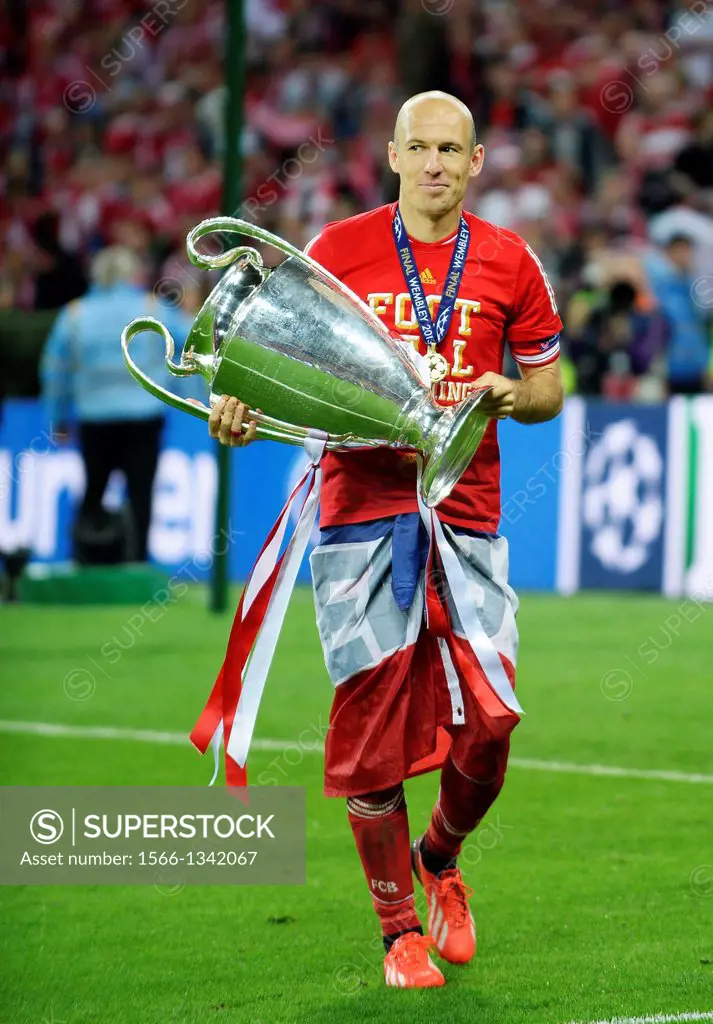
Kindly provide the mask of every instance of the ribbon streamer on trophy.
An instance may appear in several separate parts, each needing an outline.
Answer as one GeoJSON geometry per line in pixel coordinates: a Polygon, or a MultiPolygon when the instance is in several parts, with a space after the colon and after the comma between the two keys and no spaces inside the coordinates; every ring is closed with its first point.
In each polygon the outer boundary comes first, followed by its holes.
{"type": "Polygon", "coordinates": [[[258,707],[291,591],[316,516],[321,476],[319,463],[323,450],[344,451],[357,447],[384,446],[421,454],[420,501],[431,510],[449,495],[476,452],[490,420],[477,408],[488,387],[473,392],[458,406],[438,407],[430,391],[430,371],[424,360],[392,334],[360,298],[308,255],[266,230],[239,219],[219,216],[199,223],[187,236],[187,252],[192,263],[203,269],[229,268],[197,314],[178,362],[174,361],[175,343],[166,327],[153,317],[136,318],[123,329],[121,343],[128,370],[143,387],[168,404],[207,421],[211,406],[223,393],[237,397],[251,409],[246,419],[257,422],[257,437],[305,447],[312,463],[289,499],[252,570],[238,606],[224,665],[190,739],[203,752],[223,739],[226,755],[226,779],[230,785],[245,784],[245,765],[258,707]],[[176,376],[200,375],[206,382],[207,403],[200,406],[177,396],[146,376],[131,356],[130,343],[142,331],[154,331],[163,337],[167,369],[176,376]],[[257,249],[238,245],[216,256],[200,253],[196,243],[213,232],[237,234],[277,248],[287,257],[277,268],[266,268],[257,249]],[[306,486],[307,491],[292,538],[280,556],[290,515],[306,486]]]}

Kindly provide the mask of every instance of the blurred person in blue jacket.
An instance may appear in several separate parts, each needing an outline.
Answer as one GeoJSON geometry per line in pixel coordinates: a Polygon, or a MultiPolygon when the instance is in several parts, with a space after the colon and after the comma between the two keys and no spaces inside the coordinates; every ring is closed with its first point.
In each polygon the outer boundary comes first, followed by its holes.
{"type": "Polygon", "coordinates": [[[607,292],[591,298],[592,307],[569,334],[569,352],[576,369],[578,392],[587,395],[602,395],[613,398],[631,398],[639,393],[644,378],[652,374],[660,376],[659,365],[664,359],[670,333],[669,321],[660,309],[641,310],[638,291],[629,280],[615,280],[607,292]]]}
{"type": "Polygon", "coordinates": [[[670,331],[667,352],[667,369],[669,392],[673,394],[695,394],[709,389],[711,384],[710,367],[711,362],[710,329],[706,308],[695,301],[694,246],[688,235],[677,234],[672,236],[660,250],[645,257],[644,266],[651,292],[669,323],[670,331]]]}
{"type": "MultiPolygon", "coordinates": [[[[140,386],[127,371],[119,342],[123,327],[134,317],[153,314],[165,323],[179,348],[184,343],[192,319],[179,308],[161,303],[145,287],[145,270],[138,256],[128,248],[116,246],[99,251],[91,264],[91,286],[87,294],[64,307],[55,320],[44,349],[40,369],[43,397],[54,438],[61,443],[69,438],[69,422],[76,422],[79,445],[85,468],[86,488],[78,519],[82,524],[103,522],[102,498],[112,471],[119,468],[124,473],[132,519],[132,561],[146,561],[153,485],[158,463],[165,406],[140,386]]],[[[170,376],[164,365],[164,350],[154,334],[141,334],[132,343],[132,353],[139,366],[158,383],[179,394],[187,390],[177,378],[170,376]]]]}

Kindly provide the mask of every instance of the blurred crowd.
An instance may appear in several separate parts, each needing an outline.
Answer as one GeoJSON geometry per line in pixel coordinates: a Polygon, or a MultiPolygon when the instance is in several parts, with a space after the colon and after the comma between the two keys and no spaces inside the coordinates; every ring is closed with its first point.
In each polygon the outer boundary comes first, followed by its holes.
{"type": "Polygon", "coordinates": [[[429,88],[447,88],[471,106],[486,153],[485,169],[468,196],[467,207],[485,219],[520,232],[538,252],[554,284],[566,326],[566,365],[570,390],[619,398],[658,399],[671,392],[695,392],[711,388],[711,317],[713,306],[713,6],[702,0],[625,0],[573,5],[541,0],[245,0],[247,28],[245,121],[241,139],[227,139],[224,131],[226,0],[14,0],[0,16],[0,147],[0,308],[52,309],[84,293],[89,259],[107,245],[128,247],[140,257],[158,296],[194,312],[208,281],[185,261],[184,236],[198,220],[221,211],[223,162],[228,145],[240,146],[243,158],[242,204],[236,212],[303,246],[325,223],[395,198],[398,184],[384,157],[398,107],[406,95],[429,88]]]}

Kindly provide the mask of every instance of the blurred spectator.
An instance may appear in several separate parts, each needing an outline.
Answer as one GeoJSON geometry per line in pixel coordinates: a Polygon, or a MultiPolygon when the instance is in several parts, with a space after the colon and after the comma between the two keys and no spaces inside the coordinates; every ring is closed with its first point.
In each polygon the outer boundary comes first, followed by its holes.
{"type": "Polygon", "coordinates": [[[606,236],[615,242],[622,242],[632,248],[633,242],[646,237],[646,219],[641,209],[637,206],[635,192],[636,180],[620,168],[606,170],[597,180],[591,199],[584,204],[583,219],[593,219],[606,236]]]}
{"type": "Polygon", "coordinates": [[[405,0],[405,15],[401,20],[398,32],[399,71],[405,92],[410,95],[433,88],[450,89],[452,84],[449,79],[449,52],[446,19],[433,17],[426,5],[417,0],[405,0]]]}
{"type": "MultiPolygon", "coordinates": [[[[644,268],[648,248],[684,233],[694,240],[693,274],[713,275],[713,19],[700,15],[700,0],[641,0],[631,4],[563,5],[547,0],[508,0],[479,4],[416,0],[248,0],[243,138],[225,140],[224,119],[227,89],[219,55],[225,43],[227,0],[156,5],[149,0],[37,0],[0,7],[0,309],[60,306],[80,293],[82,269],[100,248],[118,244],[131,248],[148,267],[148,284],[163,276],[194,280],[189,301],[197,304],[213,280],[186,267],[185,234],[198,220],[220,212],[223,166],[228,147],[241,147],[244,215],[302,246],[326,222],[395,198],[397,182],[382,159],[399,105],[407,93],[430,88],[449,88],[471,106],[486,153],[484,173],[469,189],[467,204],[480,216],[521,233],[537,248],[557,289],[560,308],[575,310],[575,324],[565,326],[579,344],[583,319],[608,303],[611,285],[626,281],[636,290],[635,315],[651,314],[656,297],[644,268]]],[[[589,376],[587,387],[606,386],[607,370],[589,376]]],[[[590,326],[590,335],[610,322],[599,317],[590,326]]],[[[611,327],[601,346],[611,346],[611,327]]]]}
{"type": "Polygon", "coordinates": [[[703,91],[709,90],[713,84],[713,19],[706,16],[700,16],[700,9],[695,0],[683,0],[679,5],[672,5],[668,28],[677,26],[679,22],[687,29],[680,33],[680,39],[677,43],[681,52],[681,64],[687,80],[693,87],[703,91]]]}
{"type": "Polygon", "coordinates": [[[671,178],[672,189],[680,196],[690,199],[709,213],[713,213],[713,111],[710,107],[699,112],[694,123],[694,134],[692,139],[678,154],[674,163],[671,178]]]}
{"type": "MultiPolygon", "coordinates": [[[[551,194],[544,182],[528,181],[521,150],[515,144],[507,142],[494,148],[489,154],[489,171],[495,174],[497,181],[481,195],[471,201],[481,218],[518,231],[521,223],[549,216],[551,212],[551,194]]],[[[478,186],[475,182],[472,190],[477,196],[478,186]]]]}
{"type": "Polygon", "coordinates": [[[67,251],[61,244],[58,237],[59,219],[55,213],[49,212],[38,218],[33,227],[32,236],[37,251],[34,305],[36,309],[54,309],[84,294],[87,284],[80,260],[76,254],[67,251]]]}
{"type": "Polygon", "coordinates": [[[677,154],[688,141],[691,135],[692,117],[695,112],[695,96],[686,89],[682,80],[673,69],[660,68],[638,87],[639,104],[621,122],[617,136],[617,147],[620,155],[639,179],[638,200],[640,206],[649,217],[666,209],[675,199],[670,180],[670,168],[677,154]]]}
{"type": "Polygon", "coordinates": [[[618,281],[611,286],[603,302],[596,303],[584,318],[570,326],[571,339],[568,350],[576,368],[579,391],[585,394],[604,394],[614,398],[635,398],[639,383],[638,379],[648,373],[664,350],[669,332],[668,323],[658,311],[646,312],[637,309],[637,291],[628,281],[618,281]]]}
{"type": "Polygon", "coordinates": [[[541,106],[535,118],[543,134],[554,162],[568,166],[575,171],[585,191],[591,192],[604,165],[606,153],[604,141],[592,115],[586,110],[580,109],[576,87],[572,76],[563,71],[550,76],[547,102],[541,106]]]}
{"type": "Polygon", "coordinates": [[[695,208],[689,198],[680,203],[670,207],[650,220],[648,224],[648,231],[652,242],[661,247],[666,247],[674,237],[684,236],[692,242],[694,248],[693,255],[693,265],[695,276],[709,277],[713,266],[713,217],[695,208]]]}
{"type": "MultiPolygon", "coordinates": [[[[71,422],[75,422],[86,475],[86,489],[78,520],[89,531],[98,531],[107,516],[101,503],[111,472],[117,468],[124,473],[133,521],[133,561],[146,561],[153,486],[164,420],[164,405],[135,382],[126,370],[118,337],[124,325],[137,316],[154,314],[165,323],[177,344],[182,345],[190,327],[191,319],[175,308],[162,305],[159,311],[157,300],[143,286],[144,270],[137,256],[129,249],[116,247],[104,249],[94,258],[91,268],[92,287],[86,296],[64,307],[54,323],[42,357],[41,374],[43,396],[54,435],[60,441],[67,439],[71,422]]],[[[163,347],[156,338],[144,333],[132,343],[132,353],[137,363],[154,381],[175,391],[176,383],[165,368],[163,347]]]]}
{"type": "Polygon", "coordinates": [[[476,126],[480,125],[512,131],[522,130],[530,124],[530,105],[528,96],[517,68],[506,56],[498,56],[489,63],[485,72],[484,84],[475,113],[476,126]]]}
{"type": "Polygon", "coordinates": [[[662,251],[649,254],[644,262],[652,292],[656,295],[662,311],[669,323],[670,337],[667,355],[667,377],[670,393],[690,394],[706,390],[710,385],[710,337],[704,309],[695,302],[693,263],[693,244],[687,235],[674,235],[662,251]]]}

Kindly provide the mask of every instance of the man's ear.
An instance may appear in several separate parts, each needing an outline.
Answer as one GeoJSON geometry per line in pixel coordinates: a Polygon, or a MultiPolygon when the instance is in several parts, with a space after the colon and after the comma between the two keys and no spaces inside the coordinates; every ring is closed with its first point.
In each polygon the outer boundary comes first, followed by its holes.
{"type": "Polygon", "coordinates": [[[393,172],[399,174],[398,159],[398,152],[394,141],[393,140],[388,143],[388,156],[389,164],[393,172]]]}
{"type": "Polygon", "coordinates": [[[471,159],[471,162],[469,170],[469,177],[474,178],[478,176],[481,172],[483,168],[485,153],[482,143],[475,146],[471,159]]]}

